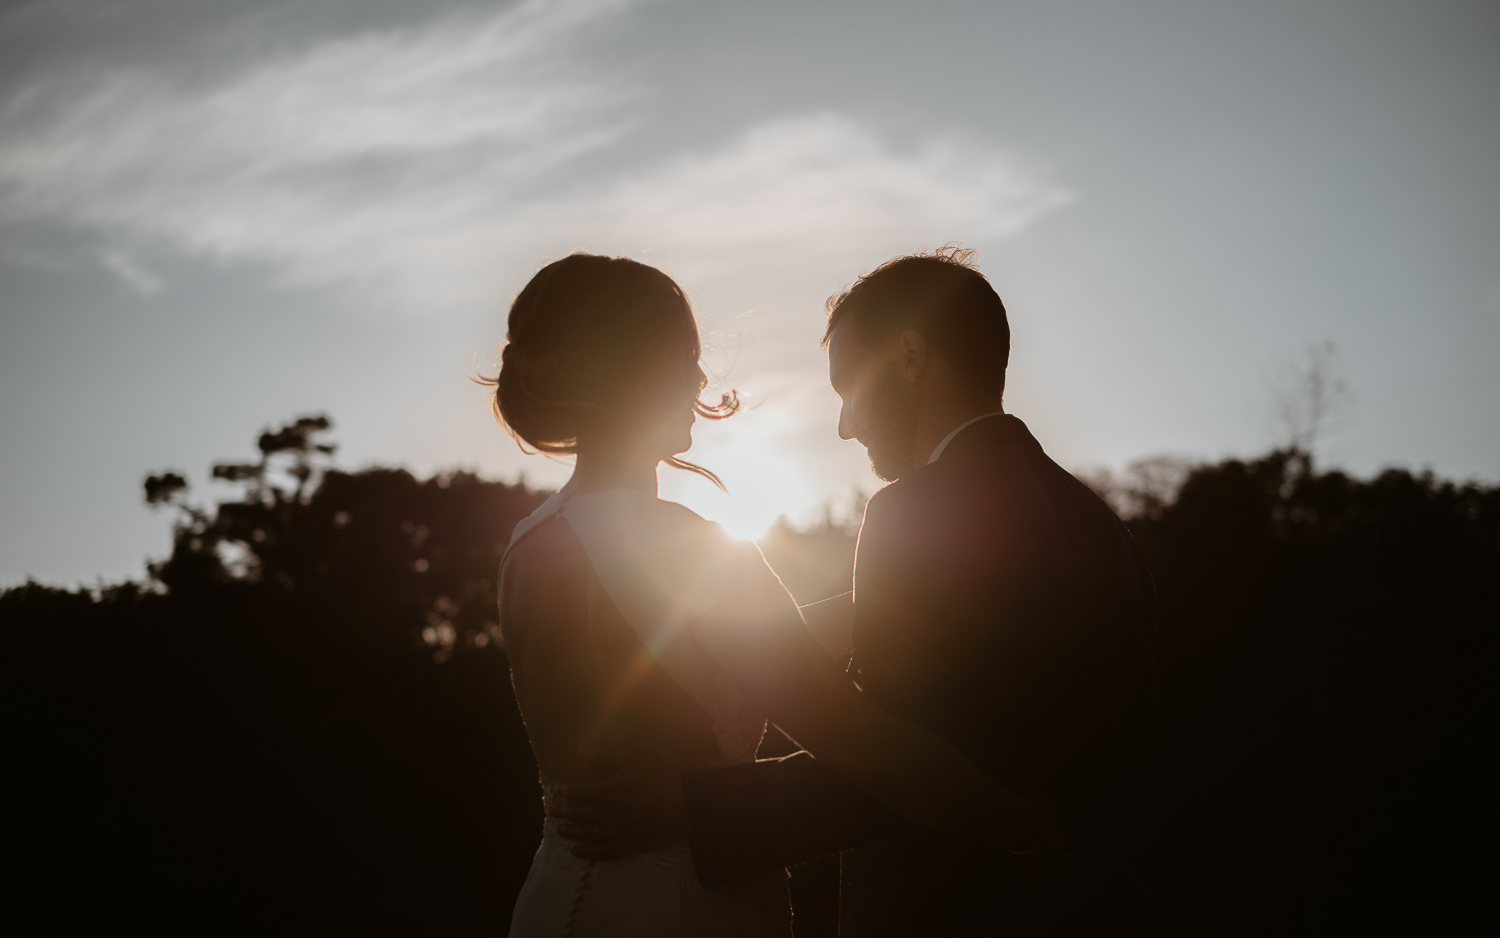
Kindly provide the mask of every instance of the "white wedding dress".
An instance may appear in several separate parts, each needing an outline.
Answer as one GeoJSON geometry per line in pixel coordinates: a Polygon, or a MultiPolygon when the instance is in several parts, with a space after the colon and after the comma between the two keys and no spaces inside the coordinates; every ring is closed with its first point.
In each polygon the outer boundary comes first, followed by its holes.
{"type": "MultiPolygon", "coordinates": [[[[739,764],[753,761],[766,722],[691,641],[686,624],[721,603],[733,603],[735,595],[775,577],[753,544],[732,540],[718,527],[683,507],[635,490],[617,490],[569,496],[565,491],[551,498],[515,529],[508,552],[545,523],[558,519],[569,525],[585,552],[596,582],[660,669],[706,712],[718,756],[702,764],[739,764]]],[[[575,857],[551,818],[544,825],[544,836],[513,912],[511,938],[622,938],[654,936],[790,936],[790,912],[785,874],[781,871],[710,889],[699,885],[687,844],[610,861],[587,861],[575,857]]],[[[542,773],[543,797],[550,797],[551,781],[542,773]]]]}

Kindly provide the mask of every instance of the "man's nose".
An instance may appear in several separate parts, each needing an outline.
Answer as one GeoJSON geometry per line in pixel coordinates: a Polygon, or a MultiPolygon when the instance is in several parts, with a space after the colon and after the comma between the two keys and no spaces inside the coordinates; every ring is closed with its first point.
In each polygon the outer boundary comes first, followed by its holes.
{"type": "Polygon", "coordinates": [[[841,408],[838,425],[839,434],[842,439],[847,440],[854,439],[856,435],[849,413],[849,408],[846,402],[841,408]]]}

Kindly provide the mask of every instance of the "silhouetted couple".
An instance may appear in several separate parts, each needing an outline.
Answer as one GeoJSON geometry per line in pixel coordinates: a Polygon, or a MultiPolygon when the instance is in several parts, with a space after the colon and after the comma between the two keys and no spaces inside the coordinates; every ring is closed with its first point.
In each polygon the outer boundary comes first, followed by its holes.
{"type": "Polygon", "coordinates": [[[1139,884],[1142,763],[1149,697],[1152,584],[1126,528],[1098,497],[1049,459],[1021,421],[1001,410],[1010,336],[1004,305],[964,252],[951,249],[888,261],[828,304],[829,379],[843,401],[838,432],[865,445],[877,475],[891,483],[869,501],[859,538],[852,592],[799,609],[756,548],[655,493],[660,462],[715,477],[684,459],[696,416],[720,420],[738,408],[733,394],[705,405],[697,328],[684,292],[662,272],[629,260],[576,254],[542,268],[513,302],[495,397],[496,414],[518,439],[543,452],[577,454],[572,479],[516,530],[501,568],[501,620],[514,686],[541,772],[547,815],[543,841],[513,913],[512,936],[789,935],[788,866],[842,850],[841,935],[1140,934],[1153,928],[1149,899],[1139,884]],[[805,750],[783,759],[755,761],[768,720],[805,750]]]}

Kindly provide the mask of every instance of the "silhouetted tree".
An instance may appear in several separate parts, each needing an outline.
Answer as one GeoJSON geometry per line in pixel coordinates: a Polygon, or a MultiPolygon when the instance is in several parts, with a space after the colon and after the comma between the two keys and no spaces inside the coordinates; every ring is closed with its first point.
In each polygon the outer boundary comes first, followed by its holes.
{"type": "Polygon", "coordinates": [[[452,471],[419,481],[399,468],[343,473],[327,463],[333,447],[314,441],[330,424],[307,417],[260,437],[258,462],[215,466],[215,477],[243,485],[243,496],[208,510],[187,504],[180,472],[147,479],[147,501],[180,508],[171,557],[151,567],[151,579],[90,595],[27,584],[2,596],[9,718],[31,810],[23,841],[33,887],[60,885],[87,898],[57,903],[56,915],[110,924],[175,922],[213,931],[495,932],[503,923],[540,834],[540,807],[533,763],[511,696],[496,620],[495,575],[511,529],[545,494],[452,471]]]}
{"type": "Polygon", "coordinates": [[[1329,434],[1342,429],[1350,413],[1351,391],[1339,367],[1336,345],[1331,339],[1308,345],[1301,360],[1287,363],[1280,368],[1270,385],[1270,419],[1277,444],[1290,452],[1314,453],[1329,434]]]}

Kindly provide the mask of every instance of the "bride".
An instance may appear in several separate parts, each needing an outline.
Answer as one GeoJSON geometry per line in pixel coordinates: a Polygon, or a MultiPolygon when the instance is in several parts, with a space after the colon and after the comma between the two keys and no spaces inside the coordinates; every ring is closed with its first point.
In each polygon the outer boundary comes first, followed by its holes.
{"type": "MultiPolygon", "coordinates": [[[[517,440],[542,452],[577,455],[571,480],[515,530],[500,571],[500,615],[516,695],[539,767],[544,799],[560,784],[591,780],[603,770],[589,755],[603,747],[632,747],[684,769],[753,761],[768,719],[804,748],[895,812],[916,823],[1023,852],[1060,850],[1057,831],[1018,798],[1001,789],[941,739],[872,705],[812,636],[792,599],[755,548],[677,504],[657,499],[656,474],[660,462],[719,481],[710,471],[683,460],[696,416],[726,418],[738,408],[733,394],[710,406],[698,399],[706,384],[696,326],[686,295],[665,273],[627,259],[575,254],[544,267],[521,291],[511,309],[494,399],[496,415],[517,440]]],[[[551,817],[513,914],[511,936],[791,935],[785,874],[766,875],[708,889],[697,883],[687,842],[611,861],[582,860],[551,817]]]]}

